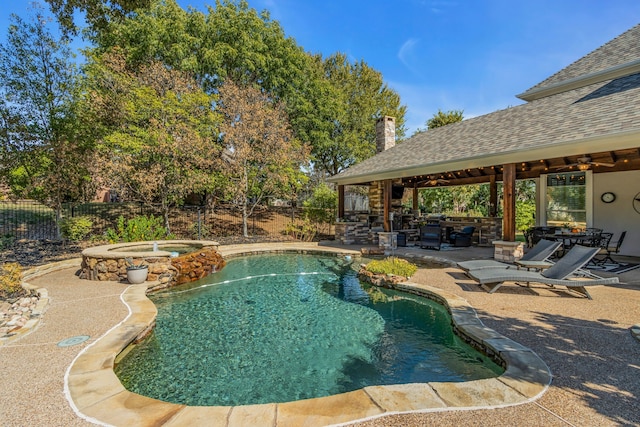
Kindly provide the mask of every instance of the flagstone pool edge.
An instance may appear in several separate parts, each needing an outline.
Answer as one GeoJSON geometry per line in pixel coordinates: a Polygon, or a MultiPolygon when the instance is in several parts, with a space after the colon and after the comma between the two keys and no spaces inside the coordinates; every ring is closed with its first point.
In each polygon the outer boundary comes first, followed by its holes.
{"type": "MultiPolygon", "coordinates": [[[[451,313],[454,329],[471,344],[501,359],[506,367],[505,373],[496,378],[458,383],[427,383],[369,387],[337,395],[291,402],[227,407],[193,407],[161,401],[126,391],[113,371],[115,358],[142,333],[154,324],[157,313],[156,306],[146,297],[147,289],[154,286],[153,282],[129,286],[120,297],[129,310],[128,316],[98,340],[85,348],[76,358],[65,375],[65,386],[70,403],[78,415],[97,424],[135,426],[158,425],[175,426],[196,424],[205,420],[208,425],[232,426],[251,425],[300,425],[317,426],[332,425],[400,413],[492,408],[523,404],[538,399],[547,390],[551,380],[550,368],[532,351],[482,324],[475,311],[463,298],[431,286],[408,282],[401,283],[398,289],[439,301],[451,313]]],[[[360,252],[302,244],[288,245],[285,250],[267,246],[245,245],[219,249],[225,258],[261,253],[292,252],[359,256],[360,252]]]]}

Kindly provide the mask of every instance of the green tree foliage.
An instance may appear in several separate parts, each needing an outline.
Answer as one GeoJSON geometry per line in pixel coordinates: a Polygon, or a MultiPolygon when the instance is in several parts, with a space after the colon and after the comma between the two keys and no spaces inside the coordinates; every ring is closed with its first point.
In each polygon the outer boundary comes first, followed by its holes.
{"type": "Polygon", "coordinates": [[[523,231],[535,225],[535,218],[536,206],[534,200],[517,200],[516,203],[515,222],[516,220],[516,230],[523,231]]]}
{"type": "Polygon", "coordinates": [[[282,102],[296,138],[312,146],[313,165],[327,175],[332,175],[355,163],[371,156],[375,151],[375,119],[383,115],[396,116],[397,135],[400,139],[404,134],[405,107],[400,104],[399,95],[385,85],[380,74],[362,61],[350,63],[343,53],[324,58],[307,54],[292,38],[287,38],[278,22],[271,20],[267,12],[259,13],[249,7],[246,1],[218,1],[204,13],[194,10],[184,11],[172,0],[157,2],[148,10],[142,11],[123,23],[115,22],[110,30],[97,37],[99,53],[121,45],[127,52],[127,63],[134,66],[156,58],[175,68],[193,73],[207,93],[215,93],[227,78],[243,86],[254,85],[277,101],[282,102]]]}
{"type": "Polygon", "coordinates": [[[186,73],[169,68],[156,60],[133,70],[128,68],[122,52],[116,49],[113,53],[108,53],[94,60],[88,68],[88,79],[89,107],[97,119],[96,124],[102,125],[104,136],[98,147],[100,170],[100,180],[126,198],[142,200],[147,203],[160,202],[166,227],[169,233],[168,214],[170,207],[181,204],[188,194],[209,189],[212,184],[212,172],[217,166],[221,147],[217,142],[219,118],[211,109],[214,97],[203,92],[195,81],[186,73]]]}
{"type": "Polygon", "coordinates": [[[314,163],[328,175],[334,175],[354,164],[374,155],[376,147],[375,140],[375,122],[377,118],[387,115],[396,117],[396,136],[401,139],[404,135],[404,116],[406,107],[401,105],[399,96],[385,84],[381,74],[362,61],[351,63],[345,54],[336,53],[321,61],[316,57],[316,63],[322,66],[323,76],[316,83],[322,90],[312,94],[316,99],[315,105],[324,105],[317,112],[323,114],[315,117],[321,122],[313,126],[301,126],[300,131],[312,141],[314,163]]]}
{"type": "Polygon", "coordinates": [[[305,217],[320,231],[328,234],[330,226],[335,222],[337,205],[338,200],[336,192],[329,187],[326,183],[320,183],[314,190],[312,196],[303,203],[305,210],[305,217]]]}
{"type": "Polygon", "coordinates": [[[434,114],[432,118],[428,119],[426,122],[427,129],[432,129],[444,126],[450,124],[460,122],[463,120],[463,110],[452,110],[444,112],[439,109],[437,113],[434,114]]]}
{"type": "Polygon", "coordinates": [[[243,225],[243,235],[248,238],[247,221],[256,207],[267,195],[282,195],[297,179],[294,173],[281,173],[285,171],[300,171],[300,167],[306,162],[308,155],[308,148],[297,141],[291,131],[284,107],[256,88],[249,86],[241,86],[228,79],[220,89],[220,111],[224,118],[221,128],[225,150],[223,154],[224,163],[223,174],[227,177],[235,199],[242,209],[243,225]]]}
{"type": "Polygon", "coordinates": [[[0,45],[0,162],[0,175],[18,196],[34,198],[55,210],[58,225],[61,217],[62,202],[81,200],[89,176],[86,166],[91,147],[91,127],[83,125],[84,121],[78,108],[77,80],[78,74],[66,40],[54,38],[46,27],[48,20],[38,11],[29,23],[14,15],[8,31],[8,43],[0,45]]]}
{"type": "Polygon", "coordinates": [[[151,4],[152,0],[45,0],[49,4],[51,9],[61,26],[66,35],[77,35],[78,28],[74,21],[74,13],[79,12],[84,13],[87,24],[89,24],[89,30],[93,33],[104,31],[108,28],[108,23],[118,20],[122,20],[133,12],[136,8],[147,7],[151,4]]]}

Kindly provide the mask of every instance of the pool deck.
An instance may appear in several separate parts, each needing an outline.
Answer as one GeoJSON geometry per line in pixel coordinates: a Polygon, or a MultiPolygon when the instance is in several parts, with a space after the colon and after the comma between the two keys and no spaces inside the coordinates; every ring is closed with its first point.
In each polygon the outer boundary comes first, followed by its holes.
{"type": "MultiPolygon", "coordinates": [[[[621,285],[589,287],[593,300],[577,297],[560,288],[505,286],[491,295],[464,276],[461,271],[449,265],[455,261],[492,257],[492,248],[470,248],[440,252],[410,247],[397,249],[396,254],[415,260],[426,258],[439,260],[444,268],[420,269],[409,284],[415,291],[446,296],[458,326],[506,358],[510,367],[501,378],[457,384],[441,383],[368,388],[337,396],[281,404],[228,407],[187,407],[157,401],[125,391],[110,368],[119,349],[148,325],[156,309],[144,296],[146,286],[81,280],[74,275],[80,264],[79,259],[35,269],[28,282],[47,291],[49,305],[29,333],[0,344],[0,378],[0,418],[2,426],[35,425],[68,426],[100,424],[129,426],[164,425],[307,425],[350,424],[364,426],[413,425],[571,426],[586,425],[612,426],[640,424],[637,402],[640,398],[640,342],[633,337],[633,326],[640,321],[640,269],[618,275],[621,285]],[[89,335],[87,342],[68,347],[56,346],[61,340],[80,335],[89,335]]],[[[221,246],[222,255],[281,249],[337,251],[360,249],[354,246],[342,247],[328,243],[320,245],[300,243],[221,246]]]]}

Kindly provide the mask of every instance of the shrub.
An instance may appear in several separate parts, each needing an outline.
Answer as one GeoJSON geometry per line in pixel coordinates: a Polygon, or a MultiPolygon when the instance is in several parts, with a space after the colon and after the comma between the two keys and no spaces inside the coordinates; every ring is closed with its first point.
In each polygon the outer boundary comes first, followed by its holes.
{"type": "Polygon", "coordinates": [[[515,214],[516,230],[523,230],[527,229],[535,224],[535,213],[536,209],[535,202],[527,201],[516,201],[516,210],[515,214]]]}
{"type": "Polygon", "coordinates": [[[305,219],[302,224],[298,224],[291,222],[285,226],[285,233],[289,235],[298,240],[305,241],[312,241],[316,235],[317,231],[317,227],[311,223],[309,219],[305,219]]]}
{"type": "Polygon", "coordinates": [[[375,274],[389,274],[406,277],[411,277],[417,271],[418,267],[414,264],[402,259],[395,257],[388,257],[382,260],[376,260],[369,262],[366,266],[367,270],[375,274]]]}
{"type": "Polygon", "coordinates": [[[105,232],[105,236],[110,243],[125,242],[148,241],[155,240],[171,239],[175,237],[167,233],[162,223],[162,218],[151,216],[138,216],[126,221],[122,215],[118,219],[116,229],[110,228],[105,232]]]}
{"type": "Polygon", "coordinates": [[[305,210],[305,219],[313,223],[315,223],[317,228],[325,226],[327,233],[330,228],[326,228],[335,221],[335,212],[337,205],[337,194],[325,184],[321,183],[315,188],[312,196],[303,203],[305,210]]]}
{"type": "Polygon", "coordinates": [[[0,250],[2,250],[10,248],[13,244],[15,240],[15,238],[12,234],[8,233],[7,234],[0,236],[0,250]]]}
{"type": "Polygon", "coordinates": [[[79,217],[63,218],[60,223],[60,230],[64,239],[72,241],[78,241],[82,240],[92,231],[93,223],[90,218],[83,216],[79,217]]]}
{"type": "Polygon", "coordinates": [[[0,298],[7,299],[22,296],[28,292],[21,286],[22,280],[22,271],[21,266],[17,263],[7,263],[0,265],[0,298]]]}
{"type": "Polygon", "coordinates": [[[198,231],[198,223],[196,222],[192,223],[189,228],[188,231],[192,239],[199,239],[208,240],[214,237],[214,231],[212,226],[203,221],[200,224],[200,228],[198,231]]]}

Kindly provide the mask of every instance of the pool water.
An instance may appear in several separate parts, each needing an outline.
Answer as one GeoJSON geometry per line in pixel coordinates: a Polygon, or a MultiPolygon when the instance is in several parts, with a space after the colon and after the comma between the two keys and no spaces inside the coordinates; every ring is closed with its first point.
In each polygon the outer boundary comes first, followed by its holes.
{"type": "MultiPolygon", "coordinates": [[[[199,245],[198,246],[176,245],[178,246],[164,245],[160,245],[156,250],[168,252],[177,253],[181,255],[186,254],[200,250],[203,247],[199,245]]],[[[151,252],[155,249],[150,244],[145,246],[140,246],[128,247],[112,249],[111,251],[116,252],[151,252]]]]}
{"type": "Polygon", "coordinates": [[[438,381],[458,382],[494,377],[502,374],[502,368],[466,344],[452,332],[450,317],[444,307],[427,299],[360,284],[353,265],[343,257],[288,254],[283,255],[259,255],[230,260],[224,269],[200,281],[150,296],[158,308],[157,326],[151,336],[132,349],[117,365],[116,372],[126,388],[137,393],[169,402],[200,406],[239,405],[289,401],[337,394],[369,386],[438,381]]]}

